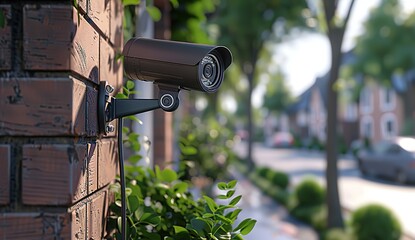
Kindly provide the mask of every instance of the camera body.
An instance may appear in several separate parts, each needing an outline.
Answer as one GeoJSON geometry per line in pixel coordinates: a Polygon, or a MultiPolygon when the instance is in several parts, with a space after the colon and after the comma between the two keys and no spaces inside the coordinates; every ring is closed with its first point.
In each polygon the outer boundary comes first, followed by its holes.
{"type": "Polygon", "coordinates": [[[132,38],[125,44],[123,52],[124,58],[124,69],[127,76],[131,79],[136,79],[153,82],[159,85],[174,87],[181,89],[194,90],[206,92],[216,92],[223,81],[224,71],[228,68],[232,61],[232,57],[231,53],[226,47],[220,46],[214,46],[181,42],[170,41],[142,38],[132,38]]]}

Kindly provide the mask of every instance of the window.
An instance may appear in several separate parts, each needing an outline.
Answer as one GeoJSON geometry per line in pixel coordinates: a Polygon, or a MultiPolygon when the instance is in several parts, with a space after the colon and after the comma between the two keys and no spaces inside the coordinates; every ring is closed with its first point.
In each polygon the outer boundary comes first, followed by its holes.
{"type": "Polygon", "coordinates": [[[365,86],[362,90],[360,96],[360,109],[361,113],[369,113],[372,111],[373,99],[372,99],[373,97],[371,89],[367,86],[365,86]]]}
{"type": "Polygon", "coordinates": [[[372,139],[373,137],[373,121],[372,117],[368,116],[366,116],[362,118],[360,125],[361,136],[364,138],[372,139]]]}
{"type": "Polygon", "coordinates": [[[393,137],[397,136],[398,129],[396,117],[394,114],[390,113],[385,113],[387,114],[383,114],[381,118],[381,126],[382,136],[384,139],[393,137]]]}
{"type": "Polygon", "coordinates": [[[385,111],[389,111],[394,109],[395,107],[395,93],[393,89],[391,88],[381,88],[380,93],[380,105],[382,110],[385,111]]]}

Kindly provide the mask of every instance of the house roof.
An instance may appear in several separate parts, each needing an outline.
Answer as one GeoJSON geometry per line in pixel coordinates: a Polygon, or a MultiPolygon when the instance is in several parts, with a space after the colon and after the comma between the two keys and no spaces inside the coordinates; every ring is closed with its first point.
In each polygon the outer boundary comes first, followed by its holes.
{"type": "MultiPolygon", "coordinates": [[[[303,110],[308,111],[309,109],[308,103],[310,102],[311,93],[313,89],[317,88],[322,98],[323,103],[326,108],[327,108],[328,97],[328,93],[327,89],[329,81],[329,77],[330,71],[327,72],[327,73],[322,76],[316,78],[316,79],[313,85],[311,86],[301,94],[298,98],[298,100],[289,106],[288,107],[286,111],[287,114],[293,114],[301,110],[303,110]]],[[[349,52],[343,53],[342,60],[342,64],[349,64],[353,62],[354,60],[354,55],[352,51],[347,51],[349,52]]]]}

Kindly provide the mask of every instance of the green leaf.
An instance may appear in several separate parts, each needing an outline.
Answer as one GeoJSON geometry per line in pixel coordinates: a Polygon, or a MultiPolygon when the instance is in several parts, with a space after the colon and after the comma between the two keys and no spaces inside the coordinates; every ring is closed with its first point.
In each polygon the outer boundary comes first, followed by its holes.
{"type": "Polygon", "coordinates": [[[214,213],[216,211],[217,207],[217,205],[213,199],[207,196],[203,196],[203,197],[212,213],[214,213]]]}
{"type": "Polygon", "coordinates": [[[122,0],[123,6],[135,5],[139,5],[140,4],[140,0],[122,0]]]}
{"type": "Polygon", "coordinates": [[[177,8],[179,5],[179,4],[178,0],[170,0],[171,4],[172,4],[173,8],[177,8]]]}
{"type": "Polygon", "coordinates": [[[157,22],[158,21],[161,19],[161,13],[159,9],[157,7],[153,6],[147,6],[146,10],[147,10],[148,13],[153,20],[157,22]]]}
{"type": "Polygon", "coordinates": [[[234,206],[239,202],[242,196],[243,195],[240,195],[236,197],[230,201],[229,205],[234,206]]]}
{"type": "Polygon", "coordinates": [[[198,151],[195,147],[189,146],[182,146],[180,149],[182,153],[182,154],[187,155],[194,155],[198,153],[198,151]]]}
{"type": "Polygon", "coordinates": [[[142,159],[142,156],[140,155],[131,155],[128,159],[129,162],[134,165],[142,159]]]}
{"type": "Polygon", "coordinates": [[[126,118],[138,123],[138,124],[143,125],[143,122],[135,116],[133,115],[129,116],[126,117],[126,118]]]}
{"type": "Polygon", "coordinates": [[[226,196],[229,198],[233,196],[235,192],[235,190],[231,190],[227,192],[226,196]]]}
{"type": "Polygon", "coordinates": [[[230,189],[231,189],[235,187],[237,183],[237,180],[233,180],[229,182],[228,181],[227,188],[230,189]]]}
{"type": "Polygon", "coordinates": [[[218,195],[217,198],[220,199],[227,199],[229,198],[225,195],[218,195]]]}
{"type": "Polygon", "coordinates": [[[134,88],[135,85],[133,81],[129,80],[126,82],[126,88],[129,90],[135,89],[134,88]]]}
{"type": "Polygon", "coordinates": [[[191,224],[192,228],[198,232],[199,234],[204,236],[204,232],[210,232],[211,230],[211,228],[207,221],[203,219],[199,218],[194,218],[196,219],[191,219],[191,224]]]}
{"type": "Polygon", "coordinates": [[[252,230],[256,223],[256,220],[250,219],[252,218],[248,218],[244,220],[233,230],[236,231],[240,230],[240,232],[242,235],[246,235],[252,230]]]}
{"type": "Polygon", "coordinates": [[[215,217],[219,219],[228,224],[231,224],[232,222],[232,221],[224,216],[219,214],[215,214],[215,217]]]}
{"type": "Polygon", "coordinates": [[[242,235],[246,235],[250,233],[254,227],[257,221],[252,219],[250,219],[246,225],[246,226],[242,228],[240,232],[242,235]]]}
{"type": "Polygon", "coordinates": [[[224,182],[219,182],[217,185],[220,190],[226,190],[228,188],[226,183],[224,182]]]}
{"type": "Polygon", "coordinates": [[[205,215],[204,213],[202,217],[205,218],[211,218],[215,216],[215,214],[209,213],[205,213],[205,215]]]}
{"type": "Polygon", "coordinates": [[[167,169],[162,170],[161,175],[161,180],[166,182],[170,182],[169,183],[174,181],[177,180],[178,177],[176,172],[171,169],[165,168],[167,169]]]}
{"type": "Polygon", "coordinates": [[[190,235],[187,229],[183,227],[179,226],[173,226],[174,228],[175,233],[175,237],[179,239],[190,239],[190,235]]]}
{"type": "Polygon", "coordinates": [[[188,184],[184,182],[180,182],[178,183],[174,186],[174,188],[176,193],[182,193],[186,192],[188,188],[188,184]]]}
{"type": "Polygon", "coordinates": [[[140,202],[137,196],[132,195],[127,198],[128,202],[128,206],[130,211],[133,212],[135,212],[138,208],[140,206],[140,202]]]}
{"type": "Polygon", "coordinates": [[[239,214],[242,210],[243,209],[234,209],[236,210],[229,212],[230,213],[226,214],[226,217],[232,220],[233,221],[235,221],[237,218],[239,214]]]}

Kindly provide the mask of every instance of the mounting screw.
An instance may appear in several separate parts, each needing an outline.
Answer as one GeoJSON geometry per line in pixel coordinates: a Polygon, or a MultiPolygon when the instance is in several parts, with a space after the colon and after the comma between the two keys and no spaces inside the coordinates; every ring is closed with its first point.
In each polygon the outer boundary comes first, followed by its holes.
{"type": "Polygon", "coordinates": [[[106,131],[107,133],[114,132],[115,131],[115,127],[113,125],[109,124],[106,126],[106,131]]]}
{"type": "Polygon", "coordinates": [[[106,85],[105,88],[106,92],[109,94],[113,92],[114,91],[114,87],[110,85],[106,85]]]}

